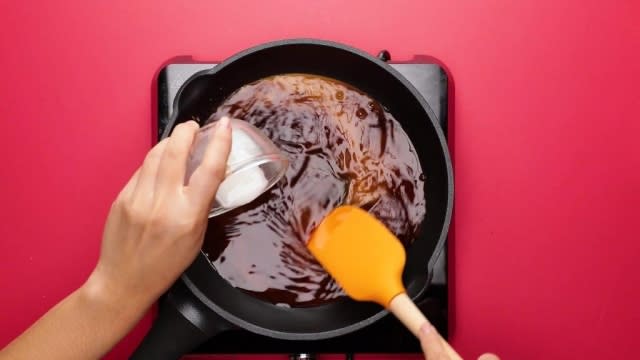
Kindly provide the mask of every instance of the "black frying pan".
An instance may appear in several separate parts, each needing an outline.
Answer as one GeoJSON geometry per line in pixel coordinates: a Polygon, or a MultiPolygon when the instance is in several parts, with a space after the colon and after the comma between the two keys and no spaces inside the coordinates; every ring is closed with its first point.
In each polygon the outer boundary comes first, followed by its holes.
{"type": "MultiPolygon", "coordinates": [[[[244,85],[268,76],[285,73],[306,73],[327,76],[350,84],[370,95],[387,108],[401,124],[416,149],[426,178],[425,187],[427,213],[421,232],[409,249],[403,279],[409,295],[414,298],[420,295],[428,285],[434,264],[443,247],[450,220],[453,201],[453,186],[452,167],[444,136],[434,114],[426,102],[406,79],[384,62],[358,50],[335,43],[313,40],[285,40],[258,46],[237,54],[212,69],[200,72],[191,77],[177,93],[172,114],[163,137],[167,137],[177,124],[192,119],[207,119],[224,99],[244,85]]],[[[380,319],[386,312],[378,305],[353,301],[347,298],[320,306],[303,308],[282,308],[260,300],[231,286],[218,274],[201,253],[161,301],[159,314],[150,331],[133,355],[133,359],[172,359],[177,358],[221,331],[236,327],[270,337],[289,340],[319,340],[343,335],[360,329],[380,319]]]]}

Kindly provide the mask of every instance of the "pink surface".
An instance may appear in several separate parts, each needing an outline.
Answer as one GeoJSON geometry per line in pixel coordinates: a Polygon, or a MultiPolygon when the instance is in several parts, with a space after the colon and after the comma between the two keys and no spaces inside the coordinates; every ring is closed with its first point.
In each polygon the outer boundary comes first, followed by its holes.
{"type": "MultiPolygon", "coordinates": [[[[506,359],[635,358],[640,310],[640,273],[634,264],[640,253],[636,204],[640,202],[639,93],[635,85],[640,78],[639,2],[571,1],[471,1],[466,5],[453,1],[255,1],[207,1],[70,1],[63,7],[55,2],[4,2],[0,7],[0,68],[3,72],[0,87],[0,109],[2,114],[0,196],[0,289],[2,296],[0,347],[8,342],[70,291],[82,283],[96,261],[103,222],[112,200],[152,143],[152,79],[163,62],[177,55],[193,55],[200,60],[217,60],[264,41],[288,37],[317,37],[346,42],[372,53],[387,47],[395,60],[407,60],[418,54],[433,55],[449,67],[455,82],[455,115],[452,128],[456,181],[456,197],[452,253],[453,345],[468,358],[490,349],[506,359]]],[[[111,358],[124,358],[138,343],[149,323],[148,318],[113,351],[111,358]]]]}

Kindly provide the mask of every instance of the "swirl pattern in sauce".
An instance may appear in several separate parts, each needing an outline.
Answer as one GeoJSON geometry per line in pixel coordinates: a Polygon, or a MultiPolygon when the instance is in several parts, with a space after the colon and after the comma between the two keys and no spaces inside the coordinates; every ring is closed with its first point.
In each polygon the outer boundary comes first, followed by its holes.
{"type": "Polygon", "coordinates": [[[345,203],[366,208],[390,228],[406,246],[413,240],[425,215],[424,177],[416,152],[408,137],[394,117],[377,102],[355,88],[332,79],[304,74],[286,74],[266,78],[240,88],[220,105],[210,119],[217,119],[225,115],[246,120],[262,130],[291,161],[283,179],[264,195],[246,206],[210,219],[203,249],[219,274],[232,285],[276,305],[297,307],[318,305],[346,295],[307,251],[306,242],[316,225],[334,208],[345,203]]]}

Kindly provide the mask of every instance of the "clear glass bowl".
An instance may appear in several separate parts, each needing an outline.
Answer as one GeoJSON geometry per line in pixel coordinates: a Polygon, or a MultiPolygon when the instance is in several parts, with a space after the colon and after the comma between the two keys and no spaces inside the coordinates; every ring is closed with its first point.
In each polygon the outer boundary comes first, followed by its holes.
{"type": "MultiPolygon", "coordinates": [[[[249,203],[268,190],[282,178],[288,166],[288,160],[272,142],[257,128],[245,121],[237,119],[229,119],[232,131],[232,142],[231,151],[227,163],[225,177],[218,189],[208,217],[216,216],[249,203]]],[[[201,128],[196,136],[187,164],[186,179],[188,179],[201,162],[207,145],[215,132],[217,121],[209,123],[201,128]]]]}

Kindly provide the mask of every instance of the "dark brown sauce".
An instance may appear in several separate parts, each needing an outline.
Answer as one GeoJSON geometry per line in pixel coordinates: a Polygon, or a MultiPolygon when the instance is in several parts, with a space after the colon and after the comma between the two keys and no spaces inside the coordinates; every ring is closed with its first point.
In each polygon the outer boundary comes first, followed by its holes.
{"type": "Polygon", "coordinates": [[[263,130],[291,161],[284,178],[269,191],[253,202],[241,208],[211,219],[203,247],[204,251],[220,275],[232,285],[268,302],[283,306],[314,306],[345,296],[342,290],[312,257],[305,245],[316,225],[334,208],[343,204],[352,204],[367,209],[388,226],[406,246],[413,240],[425,215],[424,175],[412,144],[396,120],[377,102],[355,88],[335,80],[303,74],[288,74],[266,78],[245,86],[229,97],[210,118],[217,119],[225,115],[245,120],[263,130]]]}

